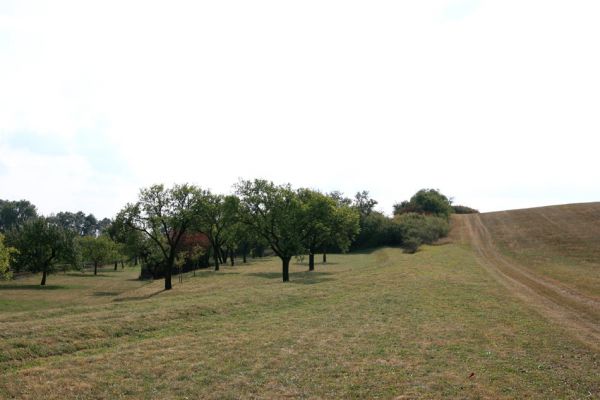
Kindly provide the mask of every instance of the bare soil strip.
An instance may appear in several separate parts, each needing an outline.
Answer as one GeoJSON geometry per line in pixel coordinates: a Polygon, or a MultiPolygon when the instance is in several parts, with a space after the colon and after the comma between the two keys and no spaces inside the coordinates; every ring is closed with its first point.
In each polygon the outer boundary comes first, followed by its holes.
{"type": "Polygon", "coordinates": [[[551,282],[533,273],[515,261],[501,254],[495,245],[493,239],[478,214],[458,215],[454,217],[453,238],[471,244],[480,263],[491,275],[515,295],[530,305],[543,315],[560,325],[580,340],[596,350],[600,350],[600,302],[596,299],[584,295],[571,288],[551,282]]]}

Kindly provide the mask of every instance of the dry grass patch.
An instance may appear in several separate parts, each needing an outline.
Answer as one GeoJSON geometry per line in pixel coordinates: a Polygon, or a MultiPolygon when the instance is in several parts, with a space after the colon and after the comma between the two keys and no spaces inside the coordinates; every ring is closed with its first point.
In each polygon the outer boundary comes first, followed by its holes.
{"type": "Polygon", "coordinates": [[[290,284],[280,283],[280,262],[275,259],[258,261],[248,265],[224,268],[222,272],[203,271],[195,277],[188,276],[170,292],[159,292],[160,281],[125,292],[103,303],[54,309],[44,316],[37,311],[0,314],[1,325],[0,397],[105,399],[126,398],[424,398],[552,398],[582,398],[600,395],[600,388],[594,373],[598,371],[598,356],[513,298],[478,265],[468,247],[454,244],[426,248],[415,255],[406,255],[399,249],[382,249],[371,253],[331,256],[331,265],[317,265],[317,272],[308,274],[306,265],[293,265],[290,284]]]}
{"type": "Polygon", "coordinates": [[[505,254],[515,258],[538,274],[559,283],[568,285],[590,296],[600,299],[600,203],[584,203],[480,214],[482,220],[497,244],[505,254]]]}

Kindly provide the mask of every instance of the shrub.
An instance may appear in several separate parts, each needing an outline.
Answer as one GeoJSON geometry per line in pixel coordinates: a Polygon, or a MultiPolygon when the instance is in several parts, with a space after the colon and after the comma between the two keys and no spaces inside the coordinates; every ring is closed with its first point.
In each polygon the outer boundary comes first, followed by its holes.
{"type": "Polygon", "coordinates": [[[415,236],[412,236],[405,239],[403,243],[403,252],[405,253],[412,254],[416,253],[421,244],[422,244],[421,239],[415,236]]]}
{"type": "Polygon", "coordinates": [[[436,216],[413,213],[407,213],[405,214],[397,215],[394,219],[395,224],[397,224],[402,235],[402,244],[409,253],[413,253],[417,250],[411,251],[414,247],[418,248],[422,243],[431,244],[448,234],[449,228],[449,223],[445,218],[436,216]]]}
{"type": "Polygon", "coordinates": [[[454,205],[456,206],[452,206],[453,212],[457,214],[467,214],[478,213],[480,212],[476,209],[471,208],[466,206],[458,205],[454,205]]]}
{"type": "Polygon", "coordinates": [[[400,227],[391,219],[379,212],[373,211],[369,215],[361,216],[360,223],[360,231],[358,236],[352,246],[354,249],[375,247],[382,246],[387,246],[400,245],[402,241],[402,233],[400,227]]]}

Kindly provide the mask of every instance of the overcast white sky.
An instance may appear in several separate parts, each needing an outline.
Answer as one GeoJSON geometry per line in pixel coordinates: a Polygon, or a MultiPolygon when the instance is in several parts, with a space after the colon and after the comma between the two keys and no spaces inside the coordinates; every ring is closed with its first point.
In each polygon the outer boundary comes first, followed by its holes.
{"type": "Polygon", "coordinates": [[[238,179],[259,177],[328,191],[338,189],[349,195],[367,189],[388,214],[392,205],[424,187],[438,188],[458,202],[486,211],[573,202],[600,201],[600,3],[596,1],[479,1],[475,0],[389,1],[146,1],[54,1],[0,0],[0,199],[29,199],[45,214],[63,210],[93,212],[97,217],[113,216],[127,201],[135,201],[139,188],[154,183],[188,182],[226,193],[238,179]]]}

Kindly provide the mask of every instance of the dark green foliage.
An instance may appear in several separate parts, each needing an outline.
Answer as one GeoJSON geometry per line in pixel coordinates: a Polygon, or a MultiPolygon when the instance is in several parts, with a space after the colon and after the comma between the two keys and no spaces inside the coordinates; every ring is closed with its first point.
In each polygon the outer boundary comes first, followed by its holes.
{"type": "Polygon", "coordinates": [[[58,263],[66,263],[74,267],[78,266],[79,258],[79,250],[74,238],[74,233],[56,224],[50,219],[42,217],[27,219],[19,229],[13,228],[9,235],[11,244],[18,250],[13,263],[15,271],[28,271],[33,273],[42,272],[42,285],[45,285],[47,275],[56,271],[58,263]]]}
{"type": "Polygon", "coordinates": [[[478,213],[480,212],[476,209],[465,206],[459,205],[453,205],[452,208],[454,213],[457,214],[467,214],[478,213]]]}
{"type": "Polygon", "coordinates": [[[91,237],[93,236],[84,236],[79,239],[79,243],[83,260],[90,262],[94,265],[94,275],[97,275],[97,268],[102,265],[117,258],[117,244],[107,236],[91,237]]]}
{"type": "Polygon", "coordinates": [[[15,201],[1,200],[0,198],[0,232],[5,233],[14,228],[18,229],[28,219],[37,217],[37,211],[35,206],[26,200],[15,201]]]}
{"type": "MultiPolygon", "coordinates": [[[[353,205],[359,212],[361,216],[367,216],[374,210],[374,206],[379,203],[375,200],[369,197],[369,191],[363,191],[361,192],[357,192],[354,200],[353,205]]],[[[342,197],[340,197],[340,201],[346,200],[342,197]]]]}
{"type": "Polygon", "coordinates": [[[120,245],[122,253],[136,265],[141,258],[141,262],[146,262],[151,250],[152,244],[148,238],[143,233],[138,230],[132,229],[127,225],[124,219],[124,214],[119,213],[114,220],[106,227],[102,229],[112,240],[120,245]]]}
{"type": "Polygon", "coordinates": [[[410,212],[417,213],[431,214],[441,216],[448,218],[452,211],[451,200],[436,189],[422,189],[412,196],[410,200],[401,202],[394,205],[394,215],[397,215],[410,212]]]}
{"type": "Polygon", "coordinates": [[[147,239],[152,243],[160,256],[165,275],[165,290],[172,289],[171,277],[178,251],[178,247],[186,232],[193,229],[197,218],[196,212],[198,205],[202,200],[203,191],[195,186],[184,184],[182,185],[175,185],[171,188],[166,188],[162,185],[156,185],[140,190],[138,201],[134,204],[128,204],[119,214],[117,219],[121,219],[128,228],[136,230],[144,234],[147,239]]]}
{"type": "Polygon", "coordinates": [[[304,233],[303,225],[305,221],[303,206],[298,194],[288,185],[276,185],[269,181],[257,179],[253,181],[240,181],[236,186],[236,191],[240,198],[240,221],[250,227],[255,235],[261,236],[269,245],[274,252],[282,261],[282,278],[284,282],[289,281],[289,263],[292,257],[302,252],[304,248],[302,240],[304,233]]]}
{"type": "Polygon", "coordinates": [[[431,244],[448,234],[449,228],[449,224],[447,219],[443,217],[413,213],[400,214],[394,218],[394,222],[399,226],[403,240],[403,246],[411,250],[416,244],[417,247],[422,243],[427,244],[431,244]]]}
{"type": "Polygon", "coordinates": [[[402,233],[400,227],[393,220],[379,212],[373,210],[369,215],[361,216],[360,223],[360,231],[358,236],[353,245],[354,249],[370,248],[375,247],[400,245],[402,242],[402,233]]]}
{"type": "MultiPolygon", "coordinates": [[[[101,228],[95,216],[92,213],[87,215],[81,211],[75,213],[66,211],[67,212],[60,212],[48,218],[54,222],[54,223],[64,228],[72,231],[79,236],[96,236],[99,232],[101,228]]],[[[103,225],[110,223],[110,220],[103,219],[102,221],[103,225]]]]}
{"type": "Polygon", "coordinates": [[[309,255],[309,270],[314,270],[314,255],[319,249],[334,248],[343,252],[348,250],[352,241],[358,232],[359,228],[359,212],[345,202],[341,196],[336,195],[332,196],[308,189],[300,189],[298,193],[303,209],[303,244],[309,255]]]}
{"type": "Polygon", "coordinates": [[[405,238],[403,242],[403,250],[404,252],[409,254],[413,254],[417,252],[422,243],[421,239],[419,237],[415,236],[410,236],[406,238],[405,238]]]}
{"type": "Polygon", "coordinates": [[[12,258],[15,254],[17,250],[4,244],[4,235],[0,234],[0,280],[7,279],[11,278],[12,274],[9,268],[10,262],[12,258]]]}
{"type": "Polygon", "coordinates": [[[209,191],[202,191],[200,197],[200,201],[196,203],[196,206],[193,211],[195,215],[194,229],[202,232],[206,234],[211,244],[214,260],[215,270],[219,270],[219,264],[225,262],[225,258],[227,253],[225,247],[229,244],[229,249],[237,244],[235,234],[235,226],[238,221],[239,199],[235,196],[226,196],[219,194],[213,194],[209,191]]]}

